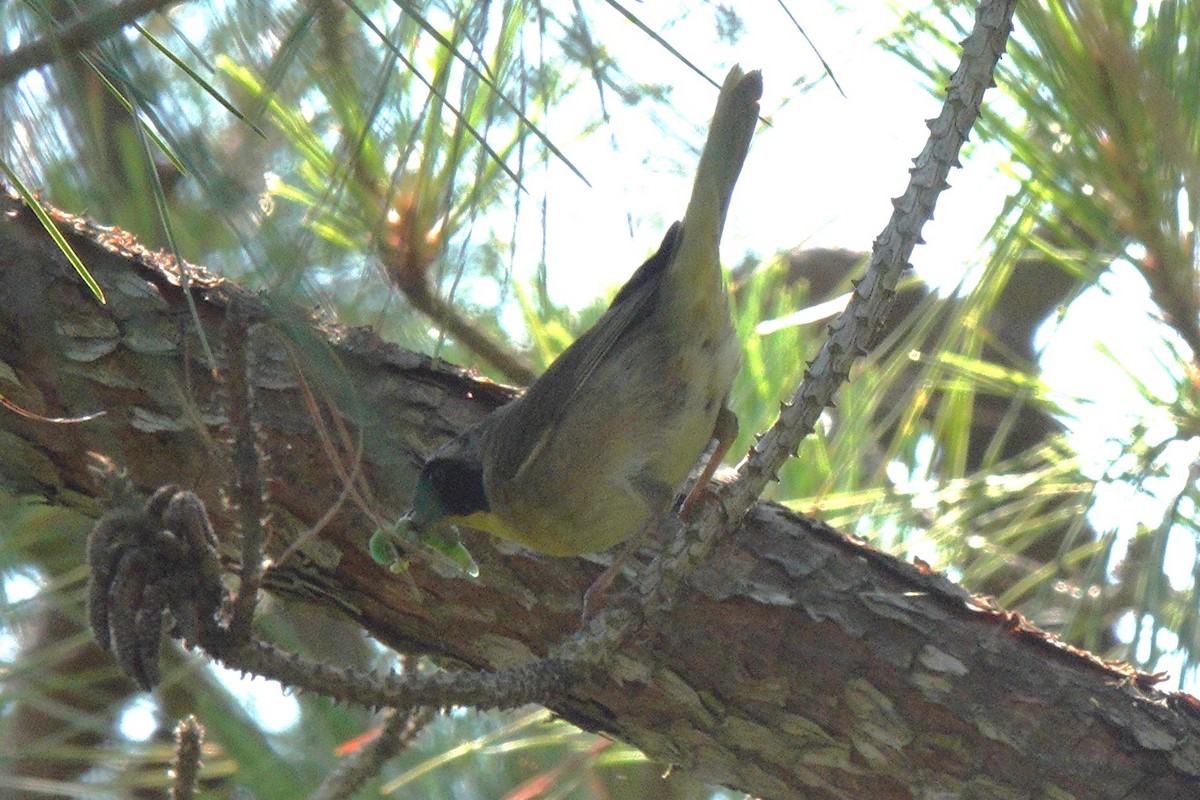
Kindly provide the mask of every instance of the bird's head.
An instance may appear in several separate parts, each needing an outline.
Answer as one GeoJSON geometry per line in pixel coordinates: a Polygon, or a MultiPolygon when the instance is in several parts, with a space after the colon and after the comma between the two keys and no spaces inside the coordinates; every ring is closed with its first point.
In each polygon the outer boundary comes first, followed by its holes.
{"type": "Polygon", "coordinates": [[[423,537],[449,537],[453,535],[447,528],[461,526],[492,533],[502,524],[492,513],[484,485],[479,428],[465,432],[438,449],[423,466],[416,483],[411,509],[402,520],[423,537]]]}

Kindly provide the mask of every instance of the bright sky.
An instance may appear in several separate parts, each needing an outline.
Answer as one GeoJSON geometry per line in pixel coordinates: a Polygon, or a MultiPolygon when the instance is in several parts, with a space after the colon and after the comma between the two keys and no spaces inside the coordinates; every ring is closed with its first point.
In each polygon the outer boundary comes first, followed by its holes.
{"type": "MultiPolygon", "coordinates": [[[[736,46],[712,44],[715,34],[707,8],[696,11],[684,25],[658,31],[719,82],[730,64],[763,69],[765,85],[762,113],[773,125],[759,129],[738,185],[723,240],[724,261],[736,264],[747,251],[767,255],[803,244],[868,249],[891,213],[890,199],[904,191],[909,165],[928,137],[924,120],[935,115],[940,105],[920,85],[915,71],[871,44],[895,19],[881,3],[869,14],[834,13],[827,4],[803,4],[799,19],[847,92],[844,98],[829,80],[800,95],[794,86],[820,77],[821,65],[777,3],[739,4],[746,30],[736,46]]],[[[657,244],[666,225],[683,214],[696,161],[716,99],[716,90],[612,10],[601,9],[596,18],[596,39],[618,43],[622,69],[637,79],[671,84],[677,118],[650,119],[643,105],[631,110],[608,97],[613,126],[583,140],[563,140],[557,131],[576,131],[596,115],[596,92],[582,91],[573,103],[557,108],[545,123],[550,135],[593,184],[590,190],[560,164],[551,166],[547,256],[553,299],[576,307],[623,281],[657,244]]],[[[914,261],[923,275],[952,282],[971,258],[1010,188],[983,157],[979,166],[952,174],[953,192],[945,197],[914,261]]],[[[541,222],[530,214],[523,245],[540,249],[541,222]]],[[[635,10],[650,21],[659,7],[640,3],[635,10]]],[[[542,184],[535,174],[529,182],[531,196],[539,198],[542,184]]]]}

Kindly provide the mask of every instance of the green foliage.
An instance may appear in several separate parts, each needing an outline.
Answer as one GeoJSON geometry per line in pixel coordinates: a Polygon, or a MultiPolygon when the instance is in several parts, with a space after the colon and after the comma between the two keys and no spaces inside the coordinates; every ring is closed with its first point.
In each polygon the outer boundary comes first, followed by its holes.
{"type": "MultiPolygon", "coordinates": [[[[1023,3],[1018,7],[1019,27],[997,80],[1005,98],[984,108],[983,135],[1008,150],[1017,188],[991,235],[996,246],[988,274],[1003,282],[1014,263],[1033,252],[1078,280],[1077,292],[1106,293],[1117,274],[1128,293],[1130,266],[1148,291],[1149,303],[1126,300],[1110,304],[1127,318],[1112,328],[1094,332],[1091,346],[1110,363],[1094,359],[1111,377],[1106,402],[1129,397],[1123,419],[1077,399],[1062,398],[1072,440],[1104,454],[1075,466],[1095,483],[1095,497],[1117,496],[1158,511],[1134,527],[1128,514],[1092,515],[1097,534],[1064,536],[1058,561],[1038,564],[1004,594],[1004,601],[1036,600],[1027,607],[1057,619],[1068,639],[1156,669],[1193,670],[1199,663],[1195,576],[1200,573],[1200,532],[1195,515],[1198,486],[1190,468],[1196,444],[1196,354],[1200,351],[1194,239],[1200,184],[1199,50],[1193,45],[1200,26],[1200,9],[1193,3],[1132,4],[1118,0],[1095,2],[1023,3]],[[1116,332],[1137,329],[1141,344],[1130,347],[1116,332]],[[1125,622],[1120,641],[1112,640],[1116,622],[1125,622]]],[[[904,31],[885,43],[935,83],[946,77],[953,40],[964,32],[967,9],[955,3],[936,3],[937,13],[906,16],[904,31]]],[[[1058,459],[1064,467],[1072,461],[1066,453],[1058,459]]]]}

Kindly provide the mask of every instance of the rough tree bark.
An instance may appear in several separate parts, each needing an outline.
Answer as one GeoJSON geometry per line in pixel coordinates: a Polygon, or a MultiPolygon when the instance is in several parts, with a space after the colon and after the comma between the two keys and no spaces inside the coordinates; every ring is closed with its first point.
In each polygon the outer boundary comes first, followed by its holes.
{"type": "MultiPolygon", "coordinates": [[[[1151,678],[1067,648],[947,581],[774,504],[761,504],[719,547],[665,623],[622,650],[615,673],[574,690],[552,708],[581,727],[616,737],[704,779],[771,798],[1186,798],[1200,796],[1200,704],[1188,696],[1158,693],[1151,678]]],[[[352,502],[339,502],[347,474],[376,510],[392,519],[402,511],[423,454],[509,397],[508,390],[379,341],[368,331],[345,329],[265,298],[271,320],[252,335],[257,411],[269,479],[271,551],[278,555],[301,529],[339,507],[317,540],[271,576],[270,586],[338,610],[392,648],[436,654],[476,667],[501,668],[543,654],[576,627],[583,592],[602,568],[591,560],[541,557],[475,538],[467,543],[482,568],[479,580],[439,576],[419,565],[400,577],[373,563],[365,548],[373,526],[352,502]]],[[[12,405],[50,418],[106,413],[80,424],[54,424],[0,408],[0,461],[7,490],[95,515],[104,510],[87,467],[91,451],[117,460],[147,492],[168,481],[194,489],[207,501],[223,541],[237,536],[220,494],[231,478],[221,432],[221,393],[205,363],[172,260],[143,250],[125,234],[62,215],[58,222],[110,299],[100,307],[26,208],[5,196],[0,215],[0,392],[12,405]]],[[[208,339],[219,351],[223,311],[240,288],[196,271],[190,283],[208,339]]]]}

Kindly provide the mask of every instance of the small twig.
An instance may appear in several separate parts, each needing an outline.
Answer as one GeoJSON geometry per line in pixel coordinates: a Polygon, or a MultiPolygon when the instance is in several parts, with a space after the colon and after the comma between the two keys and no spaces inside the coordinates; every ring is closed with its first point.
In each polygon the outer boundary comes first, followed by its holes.
{"type": "Polygon", "coordinates": [[[237,507],[242,548],[238,590],[233,602],[230,632],[236,642],[249,637],[263,572],[264,518],[262,498],[263,486],[260,459],[253,416],[254,400],[249,353],[250,311],[247,301],[235,300],[228,307],[224,339],[226,399],[224,403],[233,437],[233,499],[237,507]]]}
{"type": "MultiPolygon", "coordinates": [[[[452,303],[448,303],[433,292],[423,276],[410,280],[400,280],[395,277],[395,270],[389,268],[388,273],[412,305],[431,319],[461,344],[497,369],[508,379],[522,385],[528,385],[537,378],[537,372],[512,352],[511,348],[465,317],[452,303]]],[[[386,251],[383,256],[386,265],[388,258],[386,251]]]]}
{"type": "Polygon", "coordinates": [[[402,751],[436,715],[432,708],[422,708],[409,713],[391,711],[379,735],[375,739],[344,759],[322,782],[308,800],[340,800],[350,797],[368,781],[379,773],[383,765],[402,751]]]}
{"type": "Polygon", "coordinates": [[[107,414],[106,410],[102,410],[83,415],[71,417],[48,417],[25,409],[0,394],[0,405],[22,417],[36,422],[65,425],[78,424],[92,421],[107,414]]]}
{"type": "Polygon", "coordinates": [[[543,659],[496,672],[485,671],[394,674],[330,666],[289,653],[270,643],[253,639],[243,644],[229,644],[229,639],[219,638],[214,642],[199,642],[210,654],[229,668],[276,680],[288,687],[313,692],[338,701],[351,702],[368,707],[408,709],[422,706],[439,707],[462,705],[482,709],[511,708],[533,702],[546,703],[563,694],[570,679],[566,662],[555,658],[543,659]]]}
{"type": "Polygon", "coordinates": [[[100,41],[119,32],[122,28],[148,13],[174,4],[180,0],[129,0],[124,3],[101,9],[60,28],[48,35],[10,53],[0,60],[0,85],[7,84],[27,71],[47,64],[66,55],[83,50],[100,41]]]}
{"type": "Polygon", "coordinates": [[[204,729],[193,715],[189,715],[178,723],[175,730],[176,748],[175,760],[170,773],[172,779],[171,800],[191,800],[197,796],[204,729]]]}

